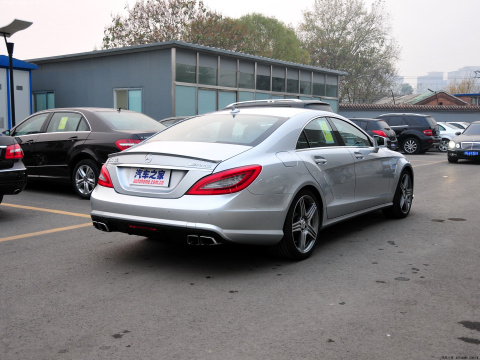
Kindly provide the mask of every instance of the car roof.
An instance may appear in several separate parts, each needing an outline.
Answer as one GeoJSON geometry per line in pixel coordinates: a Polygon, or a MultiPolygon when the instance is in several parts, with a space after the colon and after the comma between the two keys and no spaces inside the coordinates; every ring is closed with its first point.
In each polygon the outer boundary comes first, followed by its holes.
{"type": "Polygon", "coordinates": [[[232,103],[226,106],[224,109],[236,108],[249,107],[287,107],[304,108],[316,110],[333,111],[329,103],[318,100],[311,100],[289,99],[267,99],[265,100],[257,100],[238,102],[232,103]]]}

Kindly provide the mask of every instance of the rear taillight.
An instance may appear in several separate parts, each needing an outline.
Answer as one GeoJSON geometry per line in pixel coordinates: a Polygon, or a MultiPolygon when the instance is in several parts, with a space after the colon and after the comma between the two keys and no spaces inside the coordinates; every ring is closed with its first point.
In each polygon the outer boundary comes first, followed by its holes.
{"type": "Polygon", "coordinates": [[[120,151],[122,151],[131,147],[141,142],[141,140],[131,139],[120,139],[116,141],[115,144],[120,151]]]}
{"type": "Polygon", "coordinates": [[[235,193],[244,189],[250,185],[258,176],[263,168],[259,165],[252,165],[243,167],[231,169],[207,176],[197,182],[187,193],[187,195],[214,195],[235,193]]]}
{"type": "Polygon", "coordinates": [[[23,151],[19,144],[13,144],[15,145],[11,145],[7,146],[5,156],[6,159],[21,159],[25,156],[24,155],[23,151]]]}
{"type": "Polygon", "coordinates": [[[424,130],[423,133],[427,136],[433,136],[433,131],[430,129],[426,129],[428,130],[424,130]]]}
{"type": "Polygon", "coordinates": [[[110,175],[105,165],[103,165],[101,169],[98,181],[98,185],[110,188],[113,188],[113,183],[112,183],[110,175]]]}
{"type": "Polygon", "coordinates": [[[372,132],[379,136],[387,138],[388,137],[385,132],[384,132],[380,130],[372,130],[372,132]]]}

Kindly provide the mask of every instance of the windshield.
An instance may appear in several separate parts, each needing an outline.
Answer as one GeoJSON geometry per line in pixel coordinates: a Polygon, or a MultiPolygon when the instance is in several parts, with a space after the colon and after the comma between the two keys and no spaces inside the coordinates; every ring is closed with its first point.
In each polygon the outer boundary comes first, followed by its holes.
{"type": "Polygon", "coordinates": [[[463,133],[463,134],[470,135],[480,135],[480,123],[474,123],[476,124],[471,124],[463,133]]]}
{"type": "Polygon", "coordinates": [[[96,115],[103,119],[112,129],[119,130],[145,130],[157,132],[166,128],[167,127],[159,123],[155,120],[151,118],[144,114],[135,112],[127,111],[103,111],[99,112],[96,112],[96,115]]]}
{"type": "Polygon", "coordinates": [[[168,128],[147,141],[184,141],[195,142],[222,143],[255,146],[265,139],[286,120],[286,118],[273,116],[261,115],[231,114],[211,114],[195,117],[178,123],[168,128]]]}

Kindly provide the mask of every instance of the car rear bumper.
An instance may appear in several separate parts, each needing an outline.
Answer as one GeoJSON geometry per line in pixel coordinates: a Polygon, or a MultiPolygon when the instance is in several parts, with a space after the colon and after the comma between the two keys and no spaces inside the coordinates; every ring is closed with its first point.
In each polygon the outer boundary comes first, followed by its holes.
{"type": "Polygon", "coordinates": [[[0,195],[11,195],[20,193],[25,188],[27,181],[27,172],[25,168],[21,169],[5,170],[0,171],[0,195]]]}
{"type": "Polygon", "coordinates": [[[288,208],[288,195],[254,195],[247,191],[239,193],[226,195],[186,196],[176,199],[164,199],[125,195],[120,194],[109,188],[97,187],[92,194],[91,199],[92,212],[91,216],[96,228],[105,231],[116,231],[136,235],[151,237],[160,237],[180,242],[185,242],[189,239],[211,237],[218,243],[233,243],[267,245],[277,244],[283,236],[283,225],[288,208]]]}

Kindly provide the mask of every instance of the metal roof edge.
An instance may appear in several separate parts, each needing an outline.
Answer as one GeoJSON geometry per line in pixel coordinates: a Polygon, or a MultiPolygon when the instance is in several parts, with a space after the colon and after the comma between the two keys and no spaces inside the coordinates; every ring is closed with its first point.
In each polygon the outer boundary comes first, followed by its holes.
{"type": "Polygon", "coordinates": [[[348,74],[347,72],[329,69],[274,59],[237,52],[201,45],[187,43],[175,40],[170,41],[124,47],[118,48],[100,50],[96,50],[89,52],[62,55],[50,57],[32,59],[26,60],[36,64],[40,64],[78,60],[92,58],[101,57],[140,52],[174,48],[180,48],[190,50],[194,50],[207,52],[219,55],[223,54],[229,56],[258,61],[262,61],[273,64],[295,67],[301,69],[306,69],[319,71],[340,76],[344,76],[348,74]]]}

